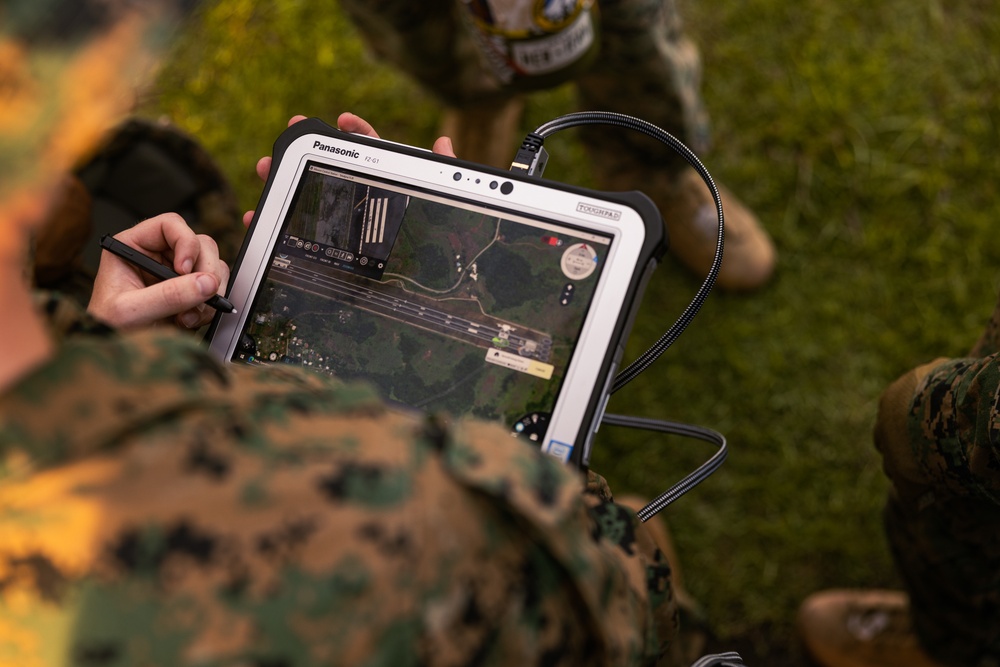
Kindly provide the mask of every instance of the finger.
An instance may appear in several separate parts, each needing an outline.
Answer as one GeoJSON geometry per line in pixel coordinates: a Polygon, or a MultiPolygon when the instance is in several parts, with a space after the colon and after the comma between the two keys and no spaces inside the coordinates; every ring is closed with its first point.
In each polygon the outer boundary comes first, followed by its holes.
{"type": "Polygon", "coordinates": [[[242,220],[244,226],[249,227],[252,221],[255,214],[255,210],[251,210],[244,213],[242,220]]]}
{"type": "Polygon", "coordinates": [[[142,327],[196,308],[217,292],[219,285],[217,278],[209,273],[193,273],[158,283],[142,289],[123,293],[111,304],[107,304],[111,311],[105,314],[105,318],[123,329],[142,327]]]}
{"type": "Polygon", "coordinates": [[[337,124],[338,128],[343,131],[348,132],[361,134],[375,138],[380,138],[371,124],[358,116],[349,112],[345,112],[338,117],[337,124]]]}
{"type": "Polygon", "coordinates": [[[432,152],[449,157],[456,157],[451,139],[446,136],[441,136],[433,143],[432,152]]]}
{"type": "Polygon", "coordinates": [[[171,257],[171,263],[176,272],[183,275],[191,272],[202,249],[195,233],[177,213],[165,213],[146,220],[116,235],[118,239],[135,248],[154,256],[171,257]]]}
{"type": "Polygon", "coordinates": [[[260,179],[266,181],[269,174],[272,163],[272,159],[270,156],[266,156],[259,159],[256,165],[256,173],[260,179]]]}
{"type": "Polygon", "coordinates": [[[306,119],[307,117],[303,115],[294,115],[288,122],[288,127],[290,127],[296,123],[306,119]]]}
{"type": "Polygon", "coordinates": [[[221,295],[227,284],[230,272],[229,267],[220,257],[217,243],[208,235],[200,234],[196,237],[201,247],[201,250],[193,269],[195,272],[210,273],[216,277],[219,283],[218,291],[221,295]]]}
{"type": "Polygon", "coordinates": [[[205,305],[201,305],[177,316],[176,321],[180,326],[189,329],[197,329],[211,322],[214,316],[215,310],[205,305]]]}

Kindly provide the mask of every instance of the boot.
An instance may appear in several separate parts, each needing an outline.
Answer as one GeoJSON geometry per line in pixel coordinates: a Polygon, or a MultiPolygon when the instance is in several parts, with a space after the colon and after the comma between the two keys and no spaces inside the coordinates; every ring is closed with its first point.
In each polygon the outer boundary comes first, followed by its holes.
{"type": "MultiPolygon", "coordinates": [[[[612,191],[640,190],[650,196],[662,214],[667,229],[671,253],[702,279],[708,274],[715,254],[718,234],[718,221],[714,201],[708,188],[694,169],[688,167],[679,172],[636,165],[631,157],[620,155],[615,159],[595,164],[596,174],[602,187],[612,191]]],[[[441,128],[441,133],[452,138],[456,153],[461,159],[505,169],[509,167],[523,136],[518,129],[524,105],[523,97],[513,97],[504,101],[447,110],[441,128]]],[[[723,204],[725,227],[724,258],[715,282],[718,288],[729,291],[742,292],[759,289],[771,278],[776,261],[776,251],[770,238],[754,214],[723,185],[717,184],[723,204]]]]}
{"type": "Polygon", "coordinates": [[[822,667],[945,667],[928,655],[920,644],[911,624],[908,598],[903,592],[882,590],[832,590],[817,593],[806,599],[800,607],[797,620],[798,630],[807,650],[822,667]]]}
{"type": "MultiPolygon", "coordinates": [[[[715,203],[707,186],[693,168],[688,167],[681,172],[673,183],[660,182],[649,191],[643,189],[657,205],[664,219],[668,234],[671,253],[698,276],[703,277],[708,274],[715,254],[718,236],[718,218],[715,203]]],[[[751,291],[762,287],[771,277],[776,261],[776,251],[770,238],[752,212],[722,184],[716,183],[723,206],[725,229],[723,260],[715,283],[720,289],[737,292],[751,291]]]]}

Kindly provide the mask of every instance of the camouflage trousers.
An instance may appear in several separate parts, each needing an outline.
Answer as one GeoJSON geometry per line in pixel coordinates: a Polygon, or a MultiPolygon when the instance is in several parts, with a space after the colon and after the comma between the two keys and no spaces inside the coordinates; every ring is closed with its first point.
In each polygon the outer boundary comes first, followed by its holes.
{"type": "Polygon", "coordinates": [[[892,486],[884,514],[888,540],[910,598],[915,630],[929,653],[944,664],[988,666],[1000,665],[1000,417],[1000,303],[990,325],[968,358],[936,360],[901,377],[883,394],[875,435],[892,486]]]}
{"type": "MultiPolygon", "coordinates": [[[[641,118],[672,134],[697,153],[707,148],[710,124],[700,95],[701,67],[698,49],[685,35],[675,0],[599,0],[600,41],[597,59],[573,79],[581,110],[611,111],[641,118]]],[[[498,104],[518,92],[500,82],[482,60],[461,12],[465,11],[457,0],[429,0],[418,4],[404,0],[341,0],[340,4],[377,56],[401,69],[448,106],[460,108],[475,104],[498,104]]],[[[585,132],[583,139],[600,165],[602,155],[611,157],[624,152],[642,161],[675,171],[686,164],[667,146],[639,134],[608,131],[585,132]]]]}

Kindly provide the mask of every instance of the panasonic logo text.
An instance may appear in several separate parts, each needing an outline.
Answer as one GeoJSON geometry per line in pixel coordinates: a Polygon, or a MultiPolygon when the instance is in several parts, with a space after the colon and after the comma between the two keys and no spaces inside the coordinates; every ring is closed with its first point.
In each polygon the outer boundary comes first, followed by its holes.
{"type": "Polygon", "coordinates": [[[317,149],[337,155],[342,155],[348,157],[355,158],[355,159],[360,157],[360,155],[357,151],[345,149],[333,146],[326,145],[319,141],[315,141],[312,149],[317,149]]]}
{"type": "Polygon", "coordinates": [[[620,220],[621,214],[619,211],[604,208],[582,202],[579,202],[576,209],[579,212],[607,219],[616,221],[620,220]]]}

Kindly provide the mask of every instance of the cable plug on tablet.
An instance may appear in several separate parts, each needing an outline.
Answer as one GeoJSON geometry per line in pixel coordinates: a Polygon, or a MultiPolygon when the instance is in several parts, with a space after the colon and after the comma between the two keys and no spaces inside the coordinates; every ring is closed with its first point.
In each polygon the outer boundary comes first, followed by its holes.
{"type": "Polygon", "coordinates": [[[541,177],[547,164],[548,154],[543,146],[544,138],[532,131],[524,139],[510,167],[510,171],[516,171],[525,173],[531,176],[541,177]]]}

